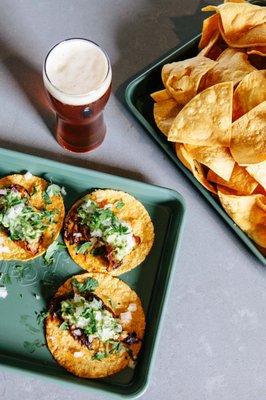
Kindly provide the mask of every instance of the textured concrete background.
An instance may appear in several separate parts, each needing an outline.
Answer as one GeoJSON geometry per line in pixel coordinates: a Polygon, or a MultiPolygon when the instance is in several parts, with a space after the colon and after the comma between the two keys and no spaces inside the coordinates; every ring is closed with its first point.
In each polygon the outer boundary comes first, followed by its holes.
{"type": "MultiPolygon", "coordinates": [[[[266,381],[266,352],[265,339],[266,317],[266,276],[263,268],[186,179],[166,157],[123,107],[115,93],[120,85],[138,71],[170,49],[185,42],[199,32],[203,16],[199,9],[206,3],[195,0],[134,0],[0,0],[0,146],[14,149],[140,180],[174,188],[182,193],[185,198],[188,210],[186,227],[174,282],[151,383],[143,399],[194,400],[236,400],[265,399],[266,381]],[[72,36],[90,38],[106,48],[112,61],[114,78],[114,91],[105,113],[108,130],[108,135],[102,147],[91,154],[79,155],[67,153],[57,145],[51,132],[53,117],[47,109],[42,95],[41,70],[43,59],[49,48],[59,40],[72,36]]],[[[0,370],[0,395],[2,400],[12,400],[24,398],[31,400],[69,400],[74,397],[83,400],[93,400],[97,396],[67,389],[58,385],[0,370]]]]}

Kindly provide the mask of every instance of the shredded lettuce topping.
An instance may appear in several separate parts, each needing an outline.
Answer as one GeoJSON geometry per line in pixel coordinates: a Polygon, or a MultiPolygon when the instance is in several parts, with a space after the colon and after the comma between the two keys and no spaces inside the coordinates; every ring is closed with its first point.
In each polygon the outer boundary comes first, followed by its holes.
{"type": "Polygon", "coordinates": [[[13,188],[5,188],[5,194],[0,195],[0,229],[8,229],[11,240],[21,240],[26,241],[29,243],[39,240],[43,232],[48,228],[54,217],[54,212],[46,210],[35,210],[29,203],[27,197],[23,197],[20,192],[13,188]]]}
{"type": "Polygon", "coordinates": [[[119,323],[108,310],[104,309],[102,301],[95,298],[89,301],[79,294],[75,293],[73,299],[69,299],[61,302],[61,314],[64,321],[70,326],[74,326],[83,330],[84,334],[88,336],[90,343],[95,337],[104,342],[112,340],[117,340],[123,329],[119,323]]]}
{"type": "MultiPolygon", "coordinates": [[[[135,242],[131,226],[127,223],[116,216],[112,210],[112,205],[107,205],[102,208],[95,202],[91,200],[87,200],[81,204],[77,211],[77,213],[82,225],[86,225],[89,229],[91,238],[90,241],[77,248],[77,252],[84,254],[88,250],[92,251],[96,256],[100,245],[110,246],[112,255],[117,261],[121,261],[124,257],[130,253],[135,244],[135,242]]],[[[125,205],[121,201],[116,208],[121,208],[125,205]]]]}

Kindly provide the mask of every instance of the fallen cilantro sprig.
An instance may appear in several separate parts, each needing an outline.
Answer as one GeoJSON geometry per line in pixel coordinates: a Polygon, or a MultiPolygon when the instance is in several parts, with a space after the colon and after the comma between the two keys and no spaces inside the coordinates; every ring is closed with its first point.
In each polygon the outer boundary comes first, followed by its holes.
{"type": "Polygon", "coordinates": [[[42,311],[38,312],[40,313],[34,312],[36,313],[36,317],[37,323],[39,326],[47,316],[48,316],[49,312],[50,311],[44,310],[42,311]]]}
{"type": "Polygon", "coordinates": [[[56,251],[60,250],[65,249],[66,245],[65,247],[64,243],[59,242],[55,241],[48,247],[46,252],[44,256],[43,257],[46,264],[49,265],[53,263],[54,261],[54,255],[56,251]]]}

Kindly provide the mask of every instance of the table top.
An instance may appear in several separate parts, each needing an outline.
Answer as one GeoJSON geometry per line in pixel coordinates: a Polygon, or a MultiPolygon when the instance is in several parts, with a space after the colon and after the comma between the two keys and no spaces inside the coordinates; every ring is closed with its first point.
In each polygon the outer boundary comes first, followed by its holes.
{"type": "MultiPolygon", "coordinates": [[[[266,356],[265,336],[266,320],[266,311],[262,305],[266,299],[266,279],[265,270],[184,176],[166,156],[121,104],[120,86],[134,74],[171,49],[186,42],[200,31],[203,15],[199,9],[206,4],[198,0],[134,0],[41,0],[0,0],[0,146],[65,162],[172,188],[180,192],[184,197],[187,204],[187,219],[181,249],[150,386],[143,396],[144,400],[177,399],[245,400],[265,398],[266,356]],[[87,37],[98,43],[106,49],[111,59],[113,71],[113,92],[105,112],[108,134],[102,146],[92,153],[80,155],[67,152],[56,143],[52,133],[53,115],[47,108],[43,92],[41,73],[43,59],[53,44],[67,37],[87,37]]],[[[75,395],[81,400],[97,399],[97,395],[67,389],[59,385],[18,374],[12,374],[0,370],[0,395],[3,400],[26,398],[30,400],[69,400],[75,395]]]]}

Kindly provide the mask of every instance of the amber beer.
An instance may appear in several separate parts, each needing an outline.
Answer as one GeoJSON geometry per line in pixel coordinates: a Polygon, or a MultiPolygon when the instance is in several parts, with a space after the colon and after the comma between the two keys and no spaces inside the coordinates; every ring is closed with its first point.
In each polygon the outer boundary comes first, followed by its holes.
{"type": "Polygon", "coordinates": [[[95,43],[86,39],[77,39],[75,38],[62,41],[51,49],[46,58],[44,65],[43,74],[44,84],[52,107],[56,114],[57,121],[56,126],[56,137],[59,144],[70,151],[79,152],[86,152],[94,149],[100,145],[103,141],[106,133],[106,127],[103,117],[103,110],[109,98],[111,90],[111,79],[112,75],[110,62],[106,52],[95,43]]]}

